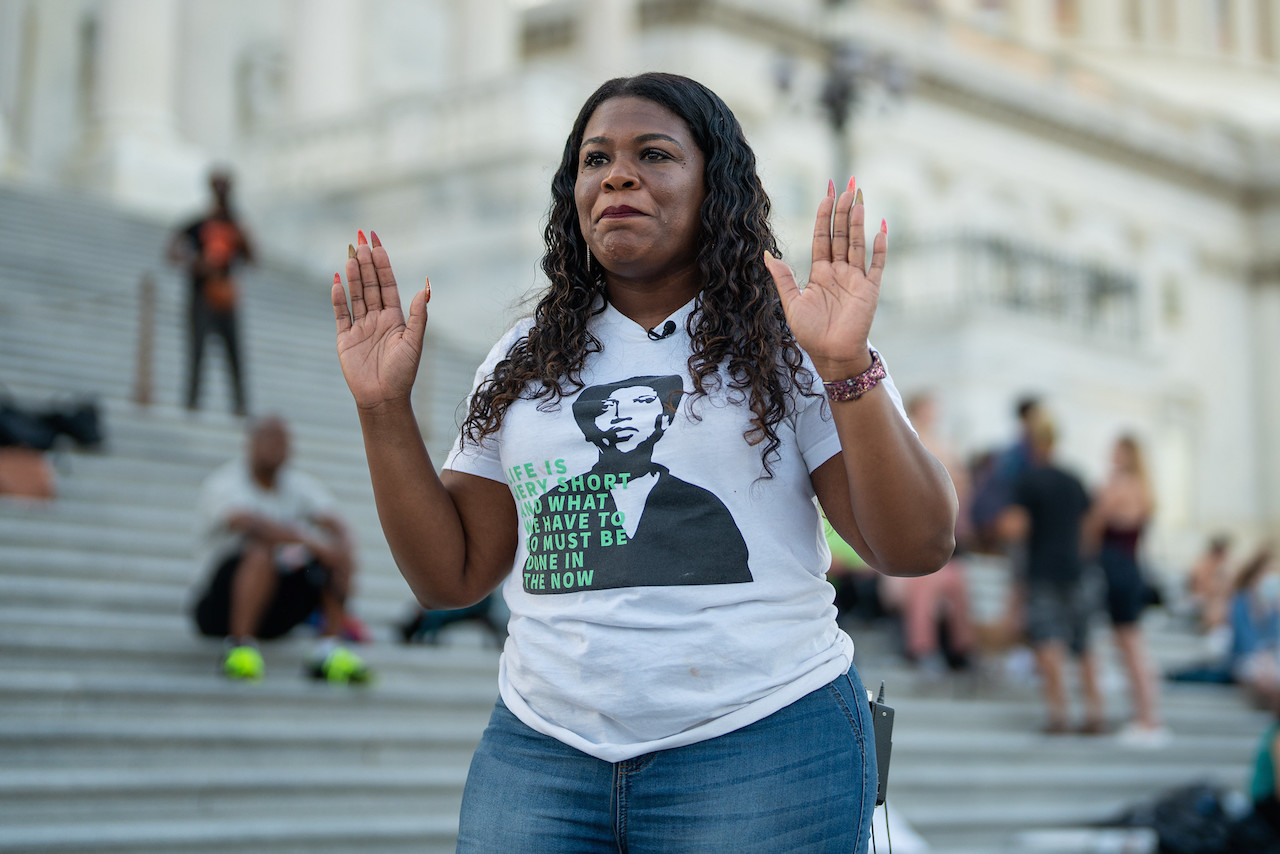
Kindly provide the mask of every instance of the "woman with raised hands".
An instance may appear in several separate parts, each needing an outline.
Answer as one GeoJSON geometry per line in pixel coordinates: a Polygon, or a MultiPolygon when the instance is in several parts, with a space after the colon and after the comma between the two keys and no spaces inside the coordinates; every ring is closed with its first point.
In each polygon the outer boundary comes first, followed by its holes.
{"type": "Polygon", "coordinates": [[[865,851],[876,792],[876,766],[867,697],[853,662],[853,641],[836,624],[820,511],[871,566],[888,575],[925,575],[946,563],[954,546],[956,496],[944,469],[918,442],[879,355],[867,345],[889,243],[883,221],[868,251],[860,189],[829,187],[818,207],[808,285],[801,288],[779,255],[753,153],[729,107],[707,88],[684,77],[654,73],[608,81],[587,99],[572,127],[555,177],[542,266],[549,283],[534,311],[500,339],[478,371],[459,438],[437,476],[409,404],[427,320],[430,285],[413,297],[405,319],[385,247],[361,239],[333,288],[339,358],[359,411],[379,517],[400,570],[424,607],[452,608],[474,603],[500,585],[512,615],[499,669],[499,698],[470,768],[459,827],[458,851],[865,851]]]}

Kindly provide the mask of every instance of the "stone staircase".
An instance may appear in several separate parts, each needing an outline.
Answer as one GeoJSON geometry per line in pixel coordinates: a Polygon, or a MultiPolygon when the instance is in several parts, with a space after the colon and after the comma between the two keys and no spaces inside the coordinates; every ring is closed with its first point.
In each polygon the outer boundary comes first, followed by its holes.
{"type": "MultiPolygon", "coordinates": [[[[304,636],[267,645],[268,680],[258,685],[228,684],[215,673],[218,643],[194,636],[185,612],[193,581],[194,497],[204,475],[240,450],[243,426],[233,417],[217,345],[208,353],[203,412],[192,414],[177,406],[183,369],[183,280],[159,266],[166,229],[83,200],[0,188],[0,386],[25,404],[91,394],[102,403],[109,442],[101,451],[57,450],[59,498],[47,506],[0,499],[0,852],[57,852],[450,852],[466,766],[496,693],[496,654],[470,626],[451,629],[439,648],[406,647],[393,642],[391,624],[404,616],[412,599],[379,533],[356,420],[336,363],[326,282],[268,265],[245,274],[245,344],[251,406],[291,418],[296,462],[326,483],[344,504],[359,541],[362,572],[355,607],[378,638],[361,650],[379,672],[377,684],[359,691],[314,684],[299,676],[309,643],[304,636]],[[131,404],[137,327],[137,282],[148,268],[157,274],[155,401],[149,408],[131,404]]],[[[927,684],[903,669],[879,628],[855,627],[860,667],[868,686],[885,679],[897,716],[889,806],[941,853],[962,854],[1039,851],[1026,832],[1098,819],[1177,784],[1206,778],[1242,786],[1263,719],[1228,692],[1166,687],[1164,705],[1177,738],[1165,751],[1127,752],[1110,739],[1040,738],[1040,707],[1033,683],[1005,678],[927,684]]],[[[437,342],[431,350],[429,397],[418,402],[433,453],[440,455],[480,354],[460,353],[437,342]]],[[[1195,642],[1167,618],[1155,614],[1148,628],[1160,661],[1179,664],[1196,656],[1195,642]]],[[[989,612],[1002,598],[1003,573],[995,564],[975,566],[976,599],[989,612]]],[[[1110,653],[1106,682],[1118,715],[1125,703],[1110,653]]]]}

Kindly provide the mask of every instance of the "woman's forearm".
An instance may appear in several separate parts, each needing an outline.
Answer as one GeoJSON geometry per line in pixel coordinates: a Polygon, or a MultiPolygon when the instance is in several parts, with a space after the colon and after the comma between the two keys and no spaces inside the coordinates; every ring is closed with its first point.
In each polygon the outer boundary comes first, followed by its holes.
{"type": "Polygon", "coordinates": [[[877,386],[857,400],[831,403],[848,480],[851,506],[858,530],[874,557],[874,566],[884,574],[910,576],[929,574],[944,565],[954,552],[958,506],[955,489],[944,466],[922,444],[900,414],[885,386],[877,386]]]}

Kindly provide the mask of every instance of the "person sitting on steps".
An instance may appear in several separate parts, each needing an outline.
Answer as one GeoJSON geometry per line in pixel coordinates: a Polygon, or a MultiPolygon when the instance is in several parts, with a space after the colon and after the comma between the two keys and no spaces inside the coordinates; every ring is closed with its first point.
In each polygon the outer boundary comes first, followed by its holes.
{"type": "Polygon", "coordinates": [[[289,433],[285,421],[277,416],[253,421],[248,432],[247,458],[234,459],[214,472],[204,483],[199,504],[206,548],[207,584],[192,613],[197,627],[203,635],[226,638],[221,671],[230,679],[257,681],[264,677],[265,666],[256,641],[281,637],[319,609],[323,617],[320,639],[306,667],[312,677],[338,683],[369,681],[370,671],[362,659],[338,643],[338,634],[348,621],[346,607],[355,569],[352,540],[346,527],[333,510],[334,500],[319,482],[289,466],[289,433]]]}

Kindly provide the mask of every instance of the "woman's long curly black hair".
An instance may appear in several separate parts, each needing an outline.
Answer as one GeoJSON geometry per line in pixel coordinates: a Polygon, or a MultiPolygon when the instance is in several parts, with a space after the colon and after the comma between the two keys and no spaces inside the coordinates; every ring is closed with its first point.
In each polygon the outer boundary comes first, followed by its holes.
{"type": "Polygon", "coordinates": [[[600,104],[615,97],[639,97],[658,103],[684,120],[704,157],[706,197],[701,210],[702,244],[698,260],[703,286],[686,326],[693,343],[688,363],[695,401],[721,382],[720,367],[725,366],[731,394],[748,400],[753,417],[744,438],[753,445],[763,442],[762,462],[768,477],[780,443],[775,427],[787,416],[789,392],[795,387],[807,394],[813,377],[802,365],[802,353],[788,327],[777,293],[762,257],[765,251],[780,255],[769,220],[770,202],[757,175],[755,157],[735,116],[717,95],[690,78],[660,72],[608,80],[585,102],[574,123],[552,184],[552,205],[544,235],[547,249],[540,265],[551,283],[535,308],[533,327],[513,345],[474,394],[462,429],[465,437],[476,442],[497,430],[508,407],[520,397],[544,400],[540,406],[555,406],[562,397],[583,388],[580,375],[589,354],[602,350],[601,342],[588,330],[589,318],[603,310],[604,281],[598,263],[589,271],[587,249],[579,224],[574,192],[584,128],[600,104]]]}

